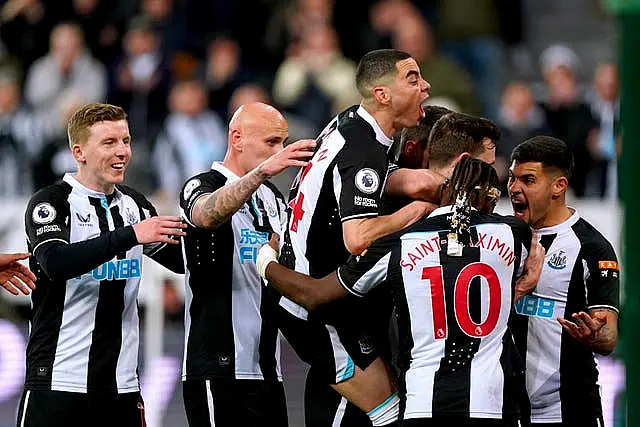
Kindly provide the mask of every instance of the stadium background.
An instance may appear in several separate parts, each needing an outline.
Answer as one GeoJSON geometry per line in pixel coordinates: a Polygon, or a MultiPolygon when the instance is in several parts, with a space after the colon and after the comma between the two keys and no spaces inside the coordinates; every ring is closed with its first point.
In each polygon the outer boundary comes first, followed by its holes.
{"type": "MultiPolygon", "coordinates": [[[[226,149],[226,123],[238,104],[257,99],[279,106],[289,121],[291,138],[312,137],[339,110],[359,100],[353,84],[355,65],[363,53],[373,48],[394,47],[410,52],[419,62],[426,79],[433,85],[430,102],[492,119],[500,125],[503,135],[498,147],[498,169],[504,174],[510,149],[525,138],[543,132],[569,141],[577,160],[578,180],[571,190],[570,202],[610,240],[620,256],[621,218],[615,176],[621,146],[618,129],[617,34],[612,16],[600,0],[252,0],[245,2],[223,0],[0,0],[0,251],[23,251],[26,246],[22,223],[28,195],[74,168],[65,146],[64,123],[70,111],[83,102],[108,101],[124,107],[129,115],[134,151],[126,182],[146,192],[162,213],[177,213],[176,195],[184,179],[222,158],[226,149]]],[[[183,280],[150,261],[145,263],[140,298],[142,317],[141,372],[150,427],[186,426],[179,380],[183,340],[183,280]]],[[[28,297],[12,297],[2,291],[0,301],[0,426],[13,425],[24,375],[24,347],[28,329],[28,297]]],[[[607,426],[621,425],[616,401],[624,387],[623,367],[616,354],[600,360],[607,426]]],[[[292,426],[302,426],[302,386],[306,370],[286,344],[283,348],[283,370],[292,426]]],[[[294,170],[273,180],[285,194],[294,170]]],[[[507,214],[510,208],[503,199],[498,210],[507,214]]]]}

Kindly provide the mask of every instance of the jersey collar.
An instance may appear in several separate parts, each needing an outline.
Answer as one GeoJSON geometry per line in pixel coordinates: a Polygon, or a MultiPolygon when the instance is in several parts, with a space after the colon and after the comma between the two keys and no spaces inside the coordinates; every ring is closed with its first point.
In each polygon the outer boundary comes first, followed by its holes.
{"type": "Polygon", "coordinates": [[[375,132],[376,138],[379,142],[389,149],[393,143],[393,139],[387,137],[384,133],[379,125],[370,113],[361,105],[355,112],[368,123],[369,123],[375,132]]]}
{"type": "Polygon", "coordinates": [[[454,209],[454,205],[448,205],[446,206],[438,207],[429,214],[428,217],[429,218],[442,215],[453,213],[454,209]]]}
{"type": "Polygon", "coordinates": [[[535,230],[540,235],[559,234],[567,230],[573,226],[580,218],[578,211],[572,207],[568,207],[574,211],[572,215],[565,221],[561,223],[554,226],[542,228],[535,230]]]}
{"type": "Polygon", "coordinates": [[[225,176],[228,179],[232,181],[239,179],[240,177],[233,172],[225,166],[222,162],[218,161],[214,161],[211,166],[211,170],[214,170],[219,172],[225,176]]]}
{"type": "MultiPolygon", "coordinates": [[[[90,189],[79,182],[72,173],[66,173],[63,177],[63,181],[70,185],[70,186],[81,194],[90,197],[94,197],[101,198],[107,196],[103,193],[90,189]]],[[[120,191],[115,186],[114,191],[114,199],[118,199],[121,195],[120,191]]]]}

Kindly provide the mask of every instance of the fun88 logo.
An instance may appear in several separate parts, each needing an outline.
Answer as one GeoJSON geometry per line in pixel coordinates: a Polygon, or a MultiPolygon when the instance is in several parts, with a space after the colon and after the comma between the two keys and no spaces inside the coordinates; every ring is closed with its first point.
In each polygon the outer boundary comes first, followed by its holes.
{"type": "Polygon", "coordinates": [[[241,264],[243,264],[247,261],[256,262],[257,258],[258,248],[269,241],[268,232],[261,232],[249,229],[250,228],[242,228],[240,231],[240,240],[239,255],[241,264]]]}
{"type": "Polygon", "coordinates": [[[546,298],[538,297],[531,295],[526,295],[515,303],[516,312],[523,315],[534,316],[545,318],[553,318],[554,309],[555,305],[555,301],[546,298]]]}

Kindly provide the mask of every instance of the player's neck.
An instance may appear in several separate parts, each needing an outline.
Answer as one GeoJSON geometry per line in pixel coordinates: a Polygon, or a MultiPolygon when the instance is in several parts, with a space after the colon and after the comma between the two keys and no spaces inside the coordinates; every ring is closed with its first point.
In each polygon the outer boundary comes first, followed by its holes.
{"type": "Polygon", "coordinates": [[[87,188],[94,191],[108,195],[112,194],[115,189],[115,184],[108,183],[102,182],[93,174],[88,173],[84,168],[79,168],[77,173],[75,175],[75,179],[81,184],[87,188]]]}
{"type": "Polygon", "coordinates": [[[395,128],[392,114],[389,110],[376,108],[378,106],[372,106],[368,104],[361,104],[365,110],[372,116],[382,131],[388,138],[393,138],[393,135],[399,130],[395,128]]]}
{"type": "Polygon", "coordinates": [[[557,206],[552,206],[548,213],[539,223],[534,226],[535,229],[538,229],[552,227],[563,223],[569,219],[573,214],[576,211],[568,207],[564,201],[560,202],[559,201],[557,206]]]}
{"type": "Polygon", "coordinates": [[[234,156],[227,155],[221,164],[225,167],[239,177],[246,175],[247,171],[244,170],[241,165],[237,158],[234,156]]]}

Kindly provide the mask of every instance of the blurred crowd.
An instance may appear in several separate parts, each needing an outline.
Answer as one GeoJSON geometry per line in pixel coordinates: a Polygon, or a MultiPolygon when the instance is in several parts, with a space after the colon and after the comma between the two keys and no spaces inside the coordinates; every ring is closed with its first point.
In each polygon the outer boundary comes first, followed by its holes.
{"type": "Polygon", "coordinates": [[[568,45],[550,45],[538,58],[537,82],[510,57],[525,43],[523,32],[523,8],[521,0],[254,0],[247,2],[221,0],[0,0],[0,197],[27,196],[74,168],[64,132],[67,118],[78,105],[101,100],[121,106],[128,112],[135,151],[126,181],[148,194],[171,202],[186,178],[204,170],[225,155],[228,118],[240,104],[252,101],[270,102],[286,113],[292,139],[315,136],[334,114],[360,100],[354,84],[356,63],[364,53],[372,49],[391,47],[406,51],[416,59],[432,88],[429,103],[489,118],[498,124],[503,134],[497,149],[499,174],[506,181],[508,155],[517,143],[537,134],[554,135],[569,143],[578,164],[571,185],[575,197],[617,198],[616,163],[622,149],[619,134],[618,72],[615,63],[602,63],[594,70],[585,70],[578,55],[568,45]]]}

